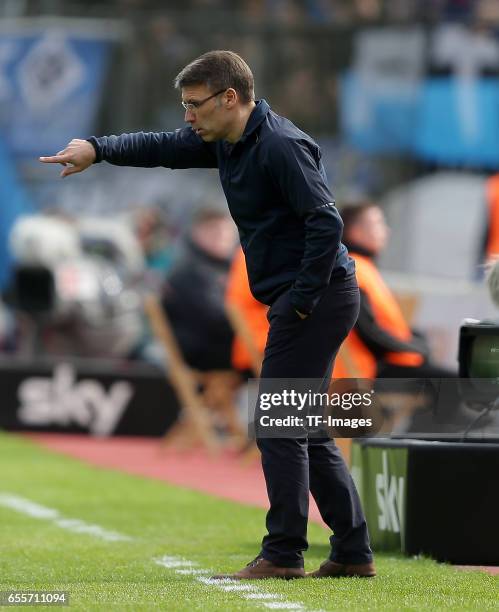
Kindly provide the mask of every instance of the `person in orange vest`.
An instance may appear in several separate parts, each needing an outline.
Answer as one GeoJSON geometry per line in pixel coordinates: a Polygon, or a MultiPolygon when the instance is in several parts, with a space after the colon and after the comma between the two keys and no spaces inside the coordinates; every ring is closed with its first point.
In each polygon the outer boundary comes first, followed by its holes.
{"type": "Polygon", "coordinates": [[[385,247],[389,236],[389,231],[382,209],[372,200],[344,206],[340,211],[344,224],[343,239],[356,265],[356,273],[361,296],[360,312],[356,325],[347,338],[336,361],[333,377],[338,378],[356,377],[361,378],[390,378],[407,377],[446,378],[454,374],[435,365],[430,361],[428,348],[425,339],[411,330],[392,292],[383,279],[376,265],[375,260],[385,247]]]}
{"type": "Polygon", "coordinates": [[[268,307],[254,298],[250,290],[246,268],[244,254],[240,246],[234,256],[227,282],[225,303],[236,332],[233,342],[232,351],[232,366],[237,370],[252,376],[259,375],[269,328],[269,324],[266,316],[268,307]],[[250,337],[244,337],[243,331],[247,331],[250,337]],[[247,329],[241,330],[240,324],[247,329]]]}

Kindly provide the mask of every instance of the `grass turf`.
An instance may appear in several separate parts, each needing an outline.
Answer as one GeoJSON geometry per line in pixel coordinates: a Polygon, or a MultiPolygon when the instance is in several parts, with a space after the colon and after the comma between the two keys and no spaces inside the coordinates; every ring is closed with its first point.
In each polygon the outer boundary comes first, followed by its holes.
{"type": "MultiPolygon", "coordinates": [[[[247,601],[237,592],[226,592],[154,563],[153,559],[167,555],[182,557],[198,563],[199,567],[220,571],[238,570],[258,552],[264,521],[264,511],[147,479],[93,467],[42,449],[18,437],[0,433],[0,492],[18,495],[47,507],[57,509],[64,517],[80,519],[133,537],[131,542],[105,542],[88,535],[67,531],[46,520],[35,519],[0,505],[0,590],[69,590],[71,608],[77,610],[226,610],[230,611],[263,609],[262,603],[247,601]]],[[[301,580],[288,582],[271,580],[256,583],[259,591],[280,594],[284,602],[300,603],[308,610],[394,610],[497,610],[499,579],[480,572],[465,572],[425,559],[412,559],[378,553],[376,560],[379,575],[374,579],[301,580]]],[[[312,524],[309,531],[310,548],[306,555],[306,569],[315,568],[327,555],[327,531],[312,524]]]]}

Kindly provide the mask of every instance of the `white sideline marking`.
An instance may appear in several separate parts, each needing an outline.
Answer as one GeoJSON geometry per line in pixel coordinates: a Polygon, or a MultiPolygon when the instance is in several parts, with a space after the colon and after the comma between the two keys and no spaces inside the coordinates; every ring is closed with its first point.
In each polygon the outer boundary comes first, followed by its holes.
{"type": "MultiPolygon", "coordinates": [[[[220,588],[221,587],[225,585],[234,584],[235,581],[228,579],[216,579],[204,577],[198,577],[197,580],[202,583],[208,586],[216,586],[220,588]]],[[[209,572],[212,573],[214,572],[209,572]]]]}
{"type": "Polygon", "coordinates": [[[164,557],[157,560],[157,563],[169,569],[174,569],[178,568],[187,567],[191,568],[197,564],[193,562],[179,559],[175,559],[171,557],[164,557]]]}
{"type": "Polygon", "coordinates": [[[35,518],[49,521],[61,528],[77,533],[85,533],[106,541],[130,541],[134,538],[120,533],[108,530],[96,524],[90,524],[78,519],[65,518],[57,510],[43,506],[25,498],[15,495],[7,493],[0,493],[0,505],[22,513],[35,518]]]}
{"type": "Polygon", "coordinates": [[[254,587],[250,585],[244,584],[225,584],[220,586],[221,589],[227,592],[234,591],[249,591],[253,592],[254,591],[254,587]]]}
{"type": "Polygon", "coordinates": [[[0,504],[33,517],[41,519],[54,520],[58,518],[60,514],[56,510],[44,507],[26,499],[14,495],[2,493],[0,496],[0,504]]]}
{"type": "Polygon", "coordinates": [[[190,561],[183,558],[168,555],[160,558],[153,559],[155,563],[172,570],[177,574],[184,575],[193,575],[196,581],[210,587],[214,587],[225,592],[234,592],[240,595],[244,599],[251,601],[256,605],[260,605],[266,608],[276,610],[294,610],[305,611],[306,607],[302,604],[297,602],[284,602],[281,594],[273,594],[259,589],[256,585],[250,584],[240,583],[229,578],[225,579],[215,579],[198,574],[215,573],[210,570],[200,568],[196,570],[197,562],[190,561]],[[183,569],[188,566],[191,569],[183,569]]]}
{"type": "MultiPolygon", "coordinates": [[[[202,574],[213,574],[211,570],[200,568],[199,563],[178,557],[166,555],[162,557],[154,559],[155,563],[173,571],[180,575],[191,575],[199,582],[206,585],[215,587],[225,592],[234,592],[240,594],[243,599],[256,601],[261,600],[261,605],[268,609],[279,610],[307,610],[303,604],[283,601],[281,594],[274,594],[259,590],[255,585],[241,583],[230,579],[216,580],[202,574]]],[[[109,530],[98,525],[87,523],[79,519],[66,518],[56,509],[46,507],[30,500],[16,495],[4,492],[0,494],[0,505],[38,519],[46,520],[61,528],[77,533],[84,533],[106,541],[131,541],[135,538],[109,530]]]]}

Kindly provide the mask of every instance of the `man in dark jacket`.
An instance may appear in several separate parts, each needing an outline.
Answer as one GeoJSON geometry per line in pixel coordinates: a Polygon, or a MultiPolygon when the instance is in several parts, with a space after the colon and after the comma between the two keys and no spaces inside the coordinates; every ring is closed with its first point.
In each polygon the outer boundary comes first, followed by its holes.
{"type": "MultiPolygon", "coordinates": [[[[336,352],[355,322],[360,302],[353,263],[341,242],[342,222],[328,186],[319,148],[311,138],[286,119],[275,114],[264,99],[255,101],[253,75],[241,57],[230,51],[210,51],[192,62],[178,74],[174,85],[180,89],[188,127],[171,132],[127,134],[73,141],[56,156],[40,158],[44,162],[65,164],[62,176],[70,175],[103,160],[118,165],[179,168],[202,167],[218,169],[231,214],[238,228],[252,293],[260,301],[270,306],[268,314],[270,326],[261,375],[262,383],[274,379],[320,379],[322,392],[327,389],[336,352]]],[[[308,494],[310,489],[325,521],[333,530],[331,555],[312,576],[375,576],[366,523],[354,483],[335,443],[326,436],[309,436],[305,430],[295,437],[257,437],[270,503],[266,524],[268,532],[254,561],[231,577],[236,579],[295,578],[305,577],[303,552],[307,547],[308,494]]]]}
{"type": "Polygon", "coordinates": [[[233,331],[225,311],[224,299],[231,259],[236,244],[235,227],[229,216],[220,211],[203,209],[196,214],[186,237],[181,246],[181,251],[167,276],[162,297],[162,304],[168,315],[184,358],[192,368],[203,371],[212,370],[231,370],[231,357],[233,337],[233,331]]]}

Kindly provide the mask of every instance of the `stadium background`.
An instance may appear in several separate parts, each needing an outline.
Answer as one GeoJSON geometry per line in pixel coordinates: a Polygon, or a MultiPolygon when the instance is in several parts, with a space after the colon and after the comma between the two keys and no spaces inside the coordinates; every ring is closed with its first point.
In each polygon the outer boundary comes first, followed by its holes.
{"type": "Polygon", "coordinates": [[[499,160],[496,144],[499,130],[495,108],[498,91],[497,7],[494,2],[394,1],[367,0],[356,2],[195,2],[182,5],[147,2],[91,2],[86,4],[47,2],[7,2],[2,5],[3,54],[0,122],[3,127],[3,214],[0,277],[5,282],[8,267],[7,236],[12,220],[24,208],[55,208],[77,213],[109,215],[141,205],[157,205],[167,212],[176,232],[187,224],[194,208],[207,204],[225,206],[215,173],[124,170],[101,168],[61,183],[50,169],[37,165],[35,157],[61,149],[75,135],[170,129],[183,124],[183,113],[171,84],[179,66],[207,48],[229,47],[243,54],[255,70],[258,96],[266,97],[276,111],[285,114],[320,141],[328,173],[338,204],[364,194],[381,199],[392,227],[392,238],[380,264],[392,274],[392,284],[403,291],[415,284],[408,274],[418,277],[419,306],[415,323],[431,332],[432,348],[442,363],[455,364],[459,320],[473,312],[478,319],[491,314],[489,301],[479,286],[467,283],[480,277],[486,226],[485,178],[496,171],[499,160]],[[58,57],[57,69],[49,69],[52,51],[58,57]]]}

